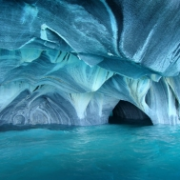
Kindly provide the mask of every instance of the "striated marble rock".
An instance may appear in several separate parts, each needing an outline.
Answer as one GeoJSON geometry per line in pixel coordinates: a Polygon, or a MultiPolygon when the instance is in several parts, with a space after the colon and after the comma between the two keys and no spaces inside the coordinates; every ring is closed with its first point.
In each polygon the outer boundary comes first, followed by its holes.
{"type": "Polygon", "coordinates": [[[0,0],[0,27],[0,125],[7,124],[21,125],[52,124],[79,125],[94,125],[107,123],[108,119],[117,103],[121,100],[129,102],[137,107],[142,111],[152,120],[153,124],[180,124],[180,74],[179,76],[180,68],[180,10],[180,2],[176,1],[162,0],[147,1],[139,0],[129,0],[125,1],[121,0],[91,0],[87,1],[81,0],[56,0],[52,1],[46,0],[23,0],[19,1],[11,0],[0,0]]]}

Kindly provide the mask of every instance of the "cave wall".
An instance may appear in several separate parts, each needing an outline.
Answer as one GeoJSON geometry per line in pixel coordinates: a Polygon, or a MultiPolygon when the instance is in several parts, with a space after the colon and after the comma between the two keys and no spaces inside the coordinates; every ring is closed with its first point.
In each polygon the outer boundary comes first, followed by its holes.
{"type": "Polygon", "coordinates": [[[108,118],[113,109],[120,100],[128,101],[133,104],[149,116],[154,124],[179,124],[179,112],[180,92],[179,78],[180,30],[179,26],[180,20],[179,1],[174,1],[162,0],[145,2],[141,0],[134,1],[132,0],[126,1],[106,0],[96,1],[70,0],[64,1],[58,0],[54,1],[42,0],[11,1],[0,0],[1,5],[0,26],[0,124],[13,124],[17,125],[36,124],[92,125],[108,123],[108,118]]]}

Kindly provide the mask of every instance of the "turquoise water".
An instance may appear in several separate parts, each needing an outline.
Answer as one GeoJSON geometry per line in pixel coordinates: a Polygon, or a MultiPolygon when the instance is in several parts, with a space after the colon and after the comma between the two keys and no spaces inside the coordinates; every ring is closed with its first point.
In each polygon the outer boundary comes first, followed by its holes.
{"type": "Polygon", "coordinates": [[[180,180],[180,126],[141,126],[119,125],[102,125],[104,126],[60,128],[52,129],[53,128],[45,129],[33,129],[21,131],[5,131],[0,133],[0,180],[172,180],[180,180]]]}

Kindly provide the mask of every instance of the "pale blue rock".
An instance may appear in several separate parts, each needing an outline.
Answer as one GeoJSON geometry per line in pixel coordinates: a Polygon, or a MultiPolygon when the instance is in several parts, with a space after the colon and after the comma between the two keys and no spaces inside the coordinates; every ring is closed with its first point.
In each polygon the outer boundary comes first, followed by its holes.
{"type": "Polygon", "coordinates": [[[146,114],[152,120],[153,124],[179,124],[180,108],[179,110],[180,96],[180,45],[179,41],[180,37],[180,2],[176,1],[161,0],[155,1],[130,0],[126,1],[118,0],[91,0],[87,1],[79,0],[58,0],[54,1],[44,0],[32,0],[10,1],[0,0],[0,27],[0,125],[7,124],[20,125],[53,124],[76,125],[95,125],[108,123],[108,119],[117,103],[121,100],[129,102],[133,104],[146,114]]]}

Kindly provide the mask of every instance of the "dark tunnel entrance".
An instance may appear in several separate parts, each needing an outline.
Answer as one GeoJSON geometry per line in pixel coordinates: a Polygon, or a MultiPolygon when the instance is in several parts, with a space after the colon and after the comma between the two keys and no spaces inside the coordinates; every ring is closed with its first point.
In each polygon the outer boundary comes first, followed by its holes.
{"type": "Polygon", "coordinates": [[[153,124],[150,118],[142,111],[134,105],[126,101],[122,101],[122,99],[115,107],[113,110],[112,114],[109,118],[109,124],[125,124],[142,125],[153,125],[153,124]]]}

